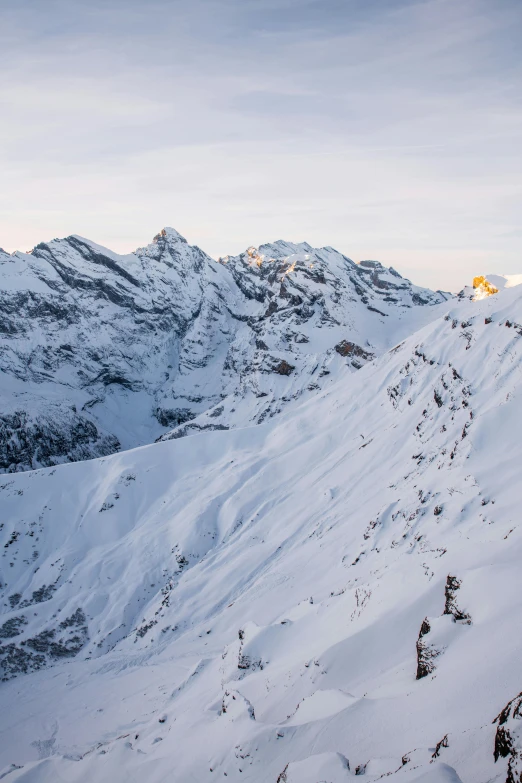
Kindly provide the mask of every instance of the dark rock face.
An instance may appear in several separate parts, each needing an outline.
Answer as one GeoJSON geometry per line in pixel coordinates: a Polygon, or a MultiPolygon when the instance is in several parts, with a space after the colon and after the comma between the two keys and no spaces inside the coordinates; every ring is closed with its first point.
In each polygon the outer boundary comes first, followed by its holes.
{"type": "Polygon", "coordinates": [[[463,621],[469,625],[471,622],[471,616],[467,613],[459,609],[456,598],[457,593],[461,586],[462,582],[458,580],[455,576],[448,575],[445,590],[445,602],[444,615],[452,615],[455,621],[463,621]]]}
{"type": "Polygon", "coordinates": [[[362,348],[354,343],[346,340],[343,340],[335,346],[335,350],[343,357],[350,357],[354,356],[363,359],[367,361],[372,359],[375,355],[373,353],[366,351],[362,348]]]}
{"type": "Polygon", "coordinates": [[[5,639],[14,637],[20,634],[23,626],[27,624],[27,617],[22,616],[11,618],[4,623],[0,628],[0,639],[5,639]]]}
{"type": "MultiPolygon", "coordinates": [[[[2,680],[6,681],[19,674],[23,674],[40,669],[61,659],[74,657],[79,653],[88,641],[88,630],[86,617],[82,609],[78,608],[75,612],[52,628],[45,630],[34,636],[0,646],[0,668],[3,672],[2,680]]],[[[24,615],[7,621],[0,629],[0,639],[16,637],[23,634],[23,628],[28,622],[24,615]]]]}
{"type": "Polygon", "coordinates": [[[389,346],[390,337],[378,315],[414,308],[417,294],[430,305],[444,300],[443,296],[418,288],[376,262],[357,264],[331,248],[314,249],[305,243],[297,245],[281,241],[216,262],[172,229],[163,229],[148,246],[122,257],[79,236],[38,244],[30,254],[0,255],[0,472],[13,472],[96,457],[169,437],[257,422],[276,414],[291,400],[321,388],[330,373],[335,354],[323,345],[336,345],[336,352],[352,360],[342,371],[350,371],[389,346]],[[255,401],[249,414],[237,419],[236,400],[250,394],[255,401]],[[284,379],[285,389],[274,385],[274,373],[284,379]],[[331,333],[327,341],[317,338],[325,328],[331,333]],[[211,420],[221,406],[219,426],[211,420]],[[371,351],[359,347],[370,340],[371,351]]]}
{"type": "MultiPolygon", "coordinates": [[[[91,458],[153,440],[168,428],[180,425],[195,417],[204,404],[196,402],[194,381],[178,383],[207,365],[213,346],[220,350],[229,317],[213,286],[217,265],[197,248],[191,248],[174,230],[163,230],[151,245],[124,258],[76,236],[39,245],[30,254],[0,255],[0,279],[14,279],[16,285],[7,285],[0,297],[0,368],[6,381],[0,388],[3,405],[0,420],[0,471],[8,472],[91,458]]],[[[220,399],[219,390],[204,401],[214,403],[220,399]]],[[[219,285],[226,297],[226,280],[219,285]]]]}
{"type": "Polygon", "coordinates": [[[448,735],[446,734],[437,744],[434,753],[432,754],[432,758],[435,759],[439,757],[441,753],[441,750],[449,747],[448,735]]]}
{"type": "Polygon", "coordinates": [[[416,644],[417,658],[417,667],[416,680],[421,679],[432,673],[435,669],[435,659],[444,652],[447,642],[440,639],[434,631],[434,626],[440,625],[442,618],[449,616],[454,624],[462,626],[471,625],[471,615],[458,607],[456,596],[461,587],[462,583],[457,577],[448,575],[445,587],[445,604],[442,617],[430,619],[426,617],[422,623],[416,644]]]}
{"type": "Polygon", "coordinates": [[[288,767],[288,763],[283,770],[279,775],[277,779],[276,783],[287,783],[288,778],[287,773],[288,767]]]}
{"type": "Polygon", "coordinates": [[[11,472],[26,467],[48,467],[55,464],[58,454],[64,461],[76,461],[109,454],[119,450],[120,446],[119,441],[112,435],[100,435],[95,424],[87,418],[79,416],[74,412],[56,408],[55,415],[43,414],[36,421],[25,411],[16,411],[12,414],[0,415],[0,472],[11,472]]]}
{"type": "Polygon", "coordinates": [[[424,638],[430,633],[431,627],[427,617],[422,623],[416,645],[417,655],[417,667],[416,680],[422,679],[433,672],[435,668],[434,659],[440,654],[438,650],[428,644],[424,638]]]}
{"type": "Polygon", "coordinates": [[[291,365],[285,360],[281,360],[281,362],[275,367],[274,371],[280,375],[289,376],[295,368],[295,367],[291,365]]]}
{"type": "Polygon", "coordinates": [[[160,424],[165,427],[176,427],[193,419],[196,416],[187,408],[180,408],[172,410],[157,408],[154,413],[160,424]]]}
{"type": "Polygon", "coordinates": [[[498,724],[495,736],[494,751],[495,762],[502,758],[509,758],[508,764],[506,783],[520,783],[522,779],[522,751],[521,747],[522,727],[522,692],[506,705],[493,722],[498,724]]]}

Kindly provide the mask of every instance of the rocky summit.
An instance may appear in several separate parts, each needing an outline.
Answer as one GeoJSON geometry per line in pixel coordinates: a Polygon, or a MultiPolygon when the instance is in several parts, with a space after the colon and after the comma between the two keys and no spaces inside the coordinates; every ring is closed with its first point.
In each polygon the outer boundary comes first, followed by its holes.
{"type": "Polygon", "coordinates": [[[522,774],[522,708],[519,619],[522,612],[520,485],[522,450],[522,286],[495,281],[496,293],[476,301],[473,287],[453,299],[421,290],[374,262],[356,265],[333,250],[277,243],[215,262],[167,230],[149,247],[122,258],[76,238],[38,247],[32,255],[4,257],[4,411],[10,474],[0,479],[0,780],[10,783],[346,783],[356,778],[373,783],[518,783],[522,774]],[[163,435],[163,441],[130,450],[124,446],[163,435]],[[32,463],[69,461],[25,472],[32,463]]]}
{"type": "Polygon", "coordinates": [[[165,228],[147,246],[122,256],[76,235],[39,244],[29,253],[0,254],[0,471],[9,473],[101,456],[164,439],[175,438],[201,431],[226,429],[260,423],[298,400],[304,401],[341,377],[355,371],[434,318],[449,295],[420,288],[373,260],[357,264],[331,247],[316,249],[305,243],[274,242],[216,261],[171,228],[165,228]]]}

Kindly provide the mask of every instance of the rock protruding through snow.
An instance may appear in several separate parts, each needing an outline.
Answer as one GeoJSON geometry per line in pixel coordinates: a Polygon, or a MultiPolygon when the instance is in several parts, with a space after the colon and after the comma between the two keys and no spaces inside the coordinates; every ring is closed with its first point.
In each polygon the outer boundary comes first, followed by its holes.
{"type": "Polygon", "coordinates": [[[357,265],[333,249],[279,242],[216,262],[172,228],[164,228],[147,247],[122,256],[79,236],[38,244],[31,253],[0,254],[0,472],[13,472],[94,458],[166,438],[257,424],[329,386],[338,375],[349,374],[436,315],[435,305],[445,301],[445,295],[421,289],[382,266],[357,265]]]}

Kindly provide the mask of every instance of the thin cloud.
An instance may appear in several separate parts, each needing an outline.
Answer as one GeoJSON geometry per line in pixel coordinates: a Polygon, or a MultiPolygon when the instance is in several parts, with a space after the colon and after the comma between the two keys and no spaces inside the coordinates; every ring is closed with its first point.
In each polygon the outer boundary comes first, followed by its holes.
{"type": "Polygon", "coordinates": [[[0,153],[3,187],[0,193],[0,246],[25,248],[51,236],[78,232],[122,250],[141,245],[164,224],[174,224],[193,241],[218,255],[279,236],[337,246],[352,257],[377,257],[398,267],[411,268],[413,254],[419,283],[440,273],[439,287],[458,288],[473,271],[516,265],[520,256],[519,215],[522,207],[520,134],[522,130],[522,71],[518,45],[522,31],[522,9],[516,0],[412,1],[380,0],[158,0],[145,4],[132,0],[81,2],[19,0],[5,4],[1,13],[0,153]]]}

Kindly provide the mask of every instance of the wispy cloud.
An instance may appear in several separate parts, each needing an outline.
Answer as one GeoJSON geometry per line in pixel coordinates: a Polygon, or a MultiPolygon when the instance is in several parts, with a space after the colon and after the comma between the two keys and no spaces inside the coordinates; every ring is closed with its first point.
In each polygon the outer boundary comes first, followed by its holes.
{"type": "Polygon", "coordinates": [[[514,271],[522,262],[519,228],[522,203],[522,60],[518,51],[522,30],[522,7],[517,0],[254,0],[104,0],[47,0],[7,0],[0,11],[0,168],[0,246],[26,248],[41,239],[76,232],[126,251],[142,244],[164,224],[174,224],[192,240],[218,255],[278,236],[337,246],[354,258],[375,257],[415,273],[416,280],[455,289],[476,271],[514,271]]]}

